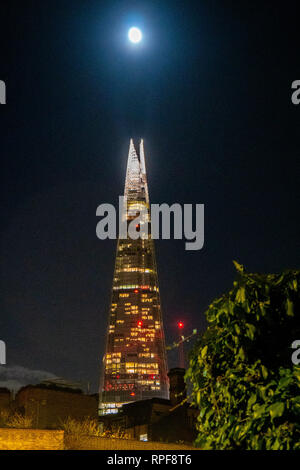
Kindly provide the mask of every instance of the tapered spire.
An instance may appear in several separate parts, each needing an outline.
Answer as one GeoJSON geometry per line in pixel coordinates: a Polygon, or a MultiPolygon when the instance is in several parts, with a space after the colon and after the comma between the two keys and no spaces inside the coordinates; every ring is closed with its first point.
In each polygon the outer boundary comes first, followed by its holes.
{"type": "Polygon", "coordinates": [[[144,150],[143,144],[143,140],[141,139],[139,146],[135,146],[132,137],[130,141],[128,157],[126,176],[124,195],[129,199],[133,199],[137,197],[140,199],[144,198],[146,203],[149,203],[149,197],[147,180],[146,173],[144,150]]]}
{"type": "MultiPolygon", "coordinates": [[[[155,397],[168,398],[168,386],[166,352],[156,264],[153,238],[148,234],[145,238],[129,239],[119,239],[117,249],[108,326],[106,350],[103,360],[103,367],[100,386],[100,397],[99,410],[100,414],[113,413],[125,403],[155,397]]],[[[135,217],[134,212],[146,209],[141,223],[150,222],[150,212],[143,140],[137,146],[131,138],[129,148],[124,194],[125,198],[125,218],[129,224],[135,217]]]]}

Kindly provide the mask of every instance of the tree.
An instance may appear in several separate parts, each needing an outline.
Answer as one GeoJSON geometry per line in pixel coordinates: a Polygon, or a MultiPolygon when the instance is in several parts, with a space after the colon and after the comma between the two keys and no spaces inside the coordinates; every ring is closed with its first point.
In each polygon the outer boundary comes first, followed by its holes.
{"type": "Polygon", "coordinates": [[[300,338],[300,297],[299,293],[300,271],[287,271],[280,274],[250,274],[245,272],[243,267],[234,261],[239,276],[230,291],[212,303],[206,313],[208,327],[203,336],[198,339],[190,355],[190,365],[185,378],[191,382],[193,403],[199,407],[200,412],[197,426],[198,434],[195,444],[205,449],[300,449],[300,366],[294,365],[291,360],[292,352],[291,345],[293,341],[300,338]]]}

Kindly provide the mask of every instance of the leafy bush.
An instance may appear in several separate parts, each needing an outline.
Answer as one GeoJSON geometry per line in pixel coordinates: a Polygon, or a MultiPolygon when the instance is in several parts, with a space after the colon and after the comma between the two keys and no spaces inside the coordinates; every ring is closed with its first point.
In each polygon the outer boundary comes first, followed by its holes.
{"type": "Polygon", "coordinates": [[[300,367],[292,364],[291,357],[292,353],[291,346],[293,340],[300,339],[300,300],[299,291],[300,271],[288,271],[278,275],[247,274],[241,265],[235,263],[238,273],[238,278],[230,292],[215,300],[209,307],[206,313],[208,324],[207,330],[197,342],[190,356],[190,366],[185,377],[191,381],[193,389],[192,394],[193,401],[199,408],[200,412],[197,425],[198,435],[195,444],[205,449],[300,449],[300,367]]]}

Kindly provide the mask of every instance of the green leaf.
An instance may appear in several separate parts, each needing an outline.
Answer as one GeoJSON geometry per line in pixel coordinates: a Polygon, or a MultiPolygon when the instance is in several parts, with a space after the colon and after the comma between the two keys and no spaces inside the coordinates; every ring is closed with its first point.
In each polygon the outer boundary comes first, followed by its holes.
{"type": "Polygon", "coordinates": [[[256,330],[255,326],[251,324],[247,323],[246,322],[247,330],[247,335],[252,341],[254,338],[254,334],[256,330]]]}
{"type": "Polygon", "coordinates": [[[289,283],[289,287],[293,290],[297,291],[297,279],[293,279],[292,282],[289,283]]]}
{"type": "Polygon", "coordinates": [[[244,271],[244,266],[238,263],[237,261],[233,260],[233,263],[236,269],[239,273],[243,273],[244,271]]]}
{"type": "Polygon", "coordinates": [[[239,350],[239,351],[238,355],[241,360],[244,361],[245,359],[245,353],[243,348],[241,347],[239,350]]]}
{"type": "Polygon", "coordinates": [[[278,450],[280,447],[280,443],[278,439],[279,438],[277,438],[271,448],[273,450],[278,450]]]}
{"type": "Polygon", "coordinates": [[[276,417],[278,417],[282,416],[283,412],[284,412],[284,408],[285,406],[283,402],[277,402],[273,404],[269,407],[269,409],[270,415],[272,419],[276,417]]]}
{"type": "Polygon", "coordinates": [[[289,384],[293,383],[293,378],[290,376],[286,376],[281,378],[278,384],[278,388],[286,388],[289,384]]]}
{"type": "Polygon", "coordinates": [[[268,375],[268,371],[266,367],[262,365],[261,367],[262,373],[264,379],[267,379],[268,375]]]}
{"type": "Polygon", "coordinates": [[[207,345],[205,346],[204,347],[201,351],[201,358],[204,358],[206,356],[208,347],[207,345]]]}
{"type": "Polygon", "coordinates": [[[257,398],[256,394],[252,394],[248,401],[247,407],[248,406],[250,409],[254,403],[255,403],[257,398]]]}
{"type": "Polygon", "coordinates": [[[241,303],[243,303],[245,300],[245,289],[244,287],[240,287],[237,292],[236,295],[236,302],[241,303]]]}
{"type": "Polygon", "coordinates": [[[287,299],[286,304],[286,312],[288,316],[294,316],[294,313],[293,302],[289,300],[291,299],[287,299]]]}
{"type": "Polygon", "coordinates": [[[263,415],[266,410],[266,405],[257,405],[257,406],[254,412],[253,417],[254,419],[258,419],[259,418],[263,415]]]}

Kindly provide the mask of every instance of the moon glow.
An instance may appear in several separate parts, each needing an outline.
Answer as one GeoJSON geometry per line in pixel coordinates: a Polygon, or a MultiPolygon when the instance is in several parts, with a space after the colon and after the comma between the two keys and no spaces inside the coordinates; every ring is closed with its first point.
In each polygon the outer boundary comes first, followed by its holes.
{"type": "Polygon", "coordinates": [[[128,32],[128,36],[129,40],[133,43],[137,43],[141,41],[142,37],[142,33],[140,29],[136,27],[131,27],[128,32]]]}

